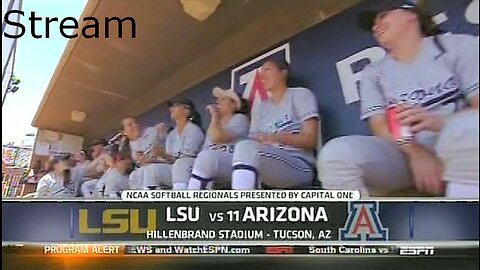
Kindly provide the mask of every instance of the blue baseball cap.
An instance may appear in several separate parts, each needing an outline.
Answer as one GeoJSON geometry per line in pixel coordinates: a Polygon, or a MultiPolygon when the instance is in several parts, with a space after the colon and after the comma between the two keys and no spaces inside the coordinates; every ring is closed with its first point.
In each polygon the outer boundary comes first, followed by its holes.
{"type": "Polygon", "coordinates": [[[432,16],[427,13],[424,6],[421,5],[418,1],[412,0],[385,0],[383,5],[376,9],[368,10],[363,11],[358,14],[357,19],[359,26],[366,31],[371,32],[378,14],[386,11],[400,9],[412,12],[418,15],[418,17],[422,33],[428,36],[433,35],[439,34],[440,32],[436,24],[432,21],[432,16]]]}

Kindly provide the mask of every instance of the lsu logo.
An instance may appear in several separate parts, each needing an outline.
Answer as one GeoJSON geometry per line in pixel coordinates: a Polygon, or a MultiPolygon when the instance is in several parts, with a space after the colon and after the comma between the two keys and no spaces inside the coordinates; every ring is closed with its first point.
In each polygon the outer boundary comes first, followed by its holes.
{"type": "Polygon", "coordinates": [[[378,213],[378,202],[350,202],[348,208],[349,215],[347,218],[345,227],[339,229],[339,240],[354,241],[367,241],[378,240],[382,241],[388,240],[388,229],[382,226],[378,213]]]}
{"type": "Polygon", "coordinates": [[[262,86],[259,75],[259,69],[264,60],[270,57],[281,58],[290,64],[290,44],[287,43],[259,56],[231,70],[231,89],[234,89],[238,93],[242,93],[242,98],[247,99],[252,107],[252,109],[256,102],[267,100],[268,96],[267,92],[262,86]]]}

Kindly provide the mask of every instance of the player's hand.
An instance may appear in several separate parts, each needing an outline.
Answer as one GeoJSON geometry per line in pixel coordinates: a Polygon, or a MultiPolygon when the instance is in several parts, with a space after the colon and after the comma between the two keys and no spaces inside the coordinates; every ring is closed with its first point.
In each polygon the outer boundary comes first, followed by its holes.
{"type": "Polygon", "coordinates": [[[219,113],[218,106],[214,104],[213,104],[206,106],[207,111],[208,111],[212,118],[217,119],[219,118],[219,113]]]}
{"type": "Polygon", "coordinates": [[[99,160],[99,167],[100,167],[104,168],[105,172],[107,170],[109,165],[108,164],[107,162],[108,160],[109,155],[106,153],[101,154],[98,158],[99,160]]]}
{"type": "Polygon", "coordinates": [[[441,161],[432,153],[428,150],[423,148],[417,148],[414,153],[409,154],[409,161],[410,167],[413,173],[414,180],[416,188],[421,191],[439,195],[443,193],[443,189],[442,174],[443,169],[441,161]]]}
{"type": "Polygon", "coordinates": [[[137,163],[141,166],[142,166],[148,163],[148,158],[144,153],[138,152],[137,151],[136,159],[137,163]]]}
{"type": "Polygon", "coordinates": [[[253,136],[253,139],[263,144],[271,144],[275,143],[273,139],[273,135],[271,134],[258,133],[253,136]]]}
{"type": "Polygon", "coordinates": [[[152,148],[152,154],[153,152],[154,156],[159,157],[164,157],[166,154],[166,152],[164,147],[161,147],[157,145],[152,148]]]}
{"type": "Polygon", "coordinates": [[[105,158],[105,164],[109,167],[113,167],[115,162],[114,158],[109,155],[106,155],[105,158]]]}
{"type": "Polygon", "coordinates": [[[395,108],[397,113],[397,118],[402,126],[403,125],[410,126],[413,133],[415,133],[426,130],[434,132],[440,132],[443,127],[443,121],[440,116],[433,115],[426,110],[422,107],[416,106],[400,105],[395,108]]]}

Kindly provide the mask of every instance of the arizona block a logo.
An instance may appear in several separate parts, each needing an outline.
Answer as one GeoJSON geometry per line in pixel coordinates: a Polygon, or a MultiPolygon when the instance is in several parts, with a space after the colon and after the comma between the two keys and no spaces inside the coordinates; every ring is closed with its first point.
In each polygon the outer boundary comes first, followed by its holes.
{"type": "Polygon", "coordinates": [[[388,240],[388,228],[382,226],[378,213],[378,202],[351,202],[348,206],[348,215],[345,226],[339,229],[339,240],[354,241],[383,241],[388,240]]]}

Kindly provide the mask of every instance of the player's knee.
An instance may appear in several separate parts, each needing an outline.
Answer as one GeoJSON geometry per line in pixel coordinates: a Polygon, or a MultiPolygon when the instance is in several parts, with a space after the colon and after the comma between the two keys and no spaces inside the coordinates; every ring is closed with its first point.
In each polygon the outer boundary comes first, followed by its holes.
{"type": "Polygon", "coordinates": [[[319,153],[317,161],[317,175],[319,180],[325,188],[330,188],[339,184],[338,181],[341,181],[335,176],[348,167],[356,166],[352,155],[354,155],[355,150],[353,149],[355,144],[359,142],[354,137],[346,136],[333,139],[328,142],[324,145],[319,153]]]}
{"type": "Polygon", "coordinates": [[[478,152],[479,144],[478,138],[479,136],[479,115],[478,110],[470,110],[461,112],[451,117],[444,127],[438,138],[436,146],[436,151],[441,158],[446,157],[454,157],[460,153],[473,153],[478,152]]]}
{"type": "Polygon", "coordinates": [[[318,160],[318,167],[328,166],[331,162],[348,162],[352,160],[352,150],[355,144],[355,138],[348,136],[344,136],[346,137],[341,137],[333,139],[326,143],[322,148],[319,153],[318,160]]]}
{"type": "Polygon", "coordinates": [[[193,158],[181,158],[176,160],[172,167],[172,182],[175,183],[185,183],[189,180],[194,162],[196,160],[193,158]]]}
{"type": "Polygon", "coordinates": [[[174,162],[172,170],[175,171],[190,171],[195,159],[191,158],[182,158],[178,159],[174,162]]]}
{"type": "Polygon", "coordinates": [[[201,177],[210,178],[215,172],[217,168],[217,161],[215,156],[215,152],[211,150],[204,150],[199,153],[193,167],[193,172],[201,174],[201,177]]]}
{"type": "Polygon", "coordinates": [[[93,184],[97,182],[92,182],[95,180],[91,180],[83,183],[80,188],[83,195],[84,196],[89,196],[94,190],[95,185],[93,184]]]}
{"type": "Polygon", "coordinates": [[[234,165],[240,163],[244,163],[249,164],[254,163],[257,158],[258,153],[259,149],[259,143],[253,140],[244,140],[237,143],[236,144],[234,150],[233,161],[234,165]]]}
{"type": "Polygon", "coordinates": [[[140,189],[141,187],[141,185],[139,185],[139,181],[140,183],[142,179],[140,177],[140,168],[138,168],[133,171],[133,172],[130,173],[128,181],[128,185],[130,189],[140,189]]]}

